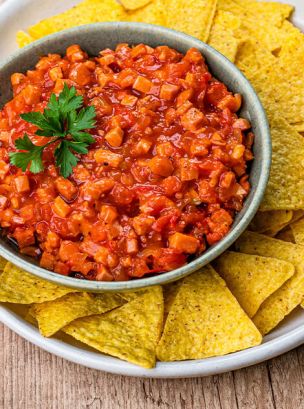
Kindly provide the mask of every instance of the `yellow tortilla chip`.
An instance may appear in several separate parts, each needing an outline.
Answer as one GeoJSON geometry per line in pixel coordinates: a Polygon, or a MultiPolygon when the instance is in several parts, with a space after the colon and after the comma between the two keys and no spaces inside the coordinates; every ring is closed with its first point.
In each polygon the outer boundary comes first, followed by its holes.
{"type": "Polygon", "coordinates": [[[267,236],[252,232],[247,231],[235,242],[235,248],[239,251],[243,253],[251,254],[275,258],[289,262],[295,265],[301,263],[304,259],[304,246],[295,244],[272,238],[267,236]]]}
{"type": "Polygon", "coordinates": [[[135,10],[143,7],[150,3],[153,0],[119,0],[119,1],[126,10],[135,10]]]}
{"type": "Polygon", "coordinates": [[[0,273],[3,271],[7,263],[7,262],[4,258],[0,256],[0,273]]]}
{"type": "Polygon", "coordinates": [[[115,21],[123,20],[127,18],[127,14],[123,7],[114,0],[85,0],[72,8],[55,16],[50,17],[28,28],[30,36],[36,39],[43,37],[49,34],[80,25],[98,22],[115,21]]]}
{"type": "Polygon", "coordinates": [[[224,282],[211,266],[206,266],[200,271],[185,278],[172,306],[167,319],[162,337],[157,348],[157,357],[162,361],[170,361],[190,359],[198,359],[213,356],[222,355],[257,345],[261,342],[261,335],[252,322],[245,313],[229,290],[224,282]]]}
{"type": "Polygon", "coordinates": [[[303,218],[289,225],[292,232],[295,242],[296,243],[302,245],[304,245],[304,218],[303,218]]]}
{"type": "Polygon", "coordinates": [[[291,220],[293,215],[293,211],[283,210],[277,211],[270,211],[264,212],[258,211],[250,224],[250,230],[262,233],[273,228],[277,228],[282,225],[288,224],[291,220]]]}
{"type": "Polygon", "coordinates": [[[253,316],[253,321],[262,334],[265,335],[277,326],[284,318],[287,315],[300,304],[304,297],[304,264],[302,263],[296,266],[296,273],[287,281],[278,290],[265,300],[254,317],[253,316]]]}
{"type": "Polygon", "coordinates": [[[33,305],[30,310],[32,315],[38,320],[39,329],[42,335],[46,337],[50,337],[66,325],[79,318],[97,314],[101,314],[114,309],[120,306],[125,302],[117,295],[109,293],[100,294],[78,293],[71,293],[53,301],[49,301],[33,305]]]}
{"type": "Polygon", "coordinates": [[[163,295],[161,286],[151,287],[151,288],[133,300],[121,307],[102,315],[98,315],[79,319],[66,326],[63,331],[80,341],[102,352],[122,359],[147,368],[152,368],[155,364],[155,350],[162,330],[164,310],[163,295]]]}
{"type": "Polygon", "coordinates": [[[249,317],[253,317],[256,313],[263,302],[273,293],[282,286],[284,282],[290,278],[294,273],[295,269],[293,264],[273,258],[233,252],[226,252],[215,260],[214,266],[216,270],[225,281],[228,287],[249,317]]]}
{"type": "Polygon", "coordinates": [[[215,13],[217,0],[164,0],[163,5],[166,11],[166,26],[173,29],[180,31],[195,37],[203,41],[207,41],[210,31],[211,26],[215,13]]]}
{"type": "Polygon", "coordinates": [[[211,28],[210,35],[208,40],[208,44],[213,47],[224,55],[233,62],[234,62],[237,54],[238,48],[241,42],[241,40],[235,37],[235,30],[239,28],[241,24],[241,21],[239,17],[234,15],[231,13],[223,11],[218,11],[215,17],[211,28]]]}
{"type": "Polygon", "coordinates": [[[0,276],[0,302],[6,302],[24,304],[38,303],[53,300],[71,292],[75,292],[75,290],[70,288],[62,287],[34,276],[21,269],[9,262],[5,266],[3,273],[0,276]]]}
{"type": "Polygon", "coordinates": [[[271,130],[272,142],[272,163],[270,177],[260,209],[264,211],[273,210],[295,210],[304,208],[304,152],[304,138],[299,134],[282,118],[273,114],[272,117],[269,117],[271,130]]]}

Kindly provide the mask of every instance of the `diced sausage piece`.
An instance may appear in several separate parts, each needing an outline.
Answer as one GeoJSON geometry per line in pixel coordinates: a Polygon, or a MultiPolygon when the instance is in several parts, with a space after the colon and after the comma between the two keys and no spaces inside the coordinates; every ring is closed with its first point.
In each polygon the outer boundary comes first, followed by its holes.
{"type": "Polygon", "coordinates": [[[104,97],[100,96],[92,99],[91,104],[93,106],[94,106],[98,114],[103,116],[104,115],[110,115],[112,112],[112,106],[104,97]]]}
{"type": "Polygon", "coordinates": [[[127,106],[132,106],[136,105],[136,104],[138,100],[139,99],[135,96],[131,95],[125,95],[121,101],[121,104],[127,106]]]}
{"type": "Polygon", "coordinates": [[[91,73],[84,63],[77,63],[71,70],[69,74],[69,79],[70,79],[75,82],[80,86],[84,86],[89,84],[91,80],[91,73]]]}
{"type": "Polygon", "coordinates": [[[8,202],[8,198],[2,195],[0,195],[0,209],[3,210],[8,202]]]}
{"type": "Polygon", "coordinates": [[[99,281],[113,281],[114,279],[114,278],[107,268],[104,265],[100,264],[97,269],[96,280],[99,281]]]}
{"type": "Polygon", "coordinates": [[[144,138],[141,138],[137,143],[132,150],[132,155],[134,155],[138,156],[146,154],[150,149],[152,145],[152,141],[144,138]]]}
{"type": "Polygon", "coordinates": [[[41,90],[36,86],[29,84],[21,91],[20,96],[21,94],[24,100],[27,105],[32,105],[38,103],[40,100],[41,94],[41,90]]]}
{"type": "Polygon", "coordinates": [[[208,121],[204,114],[201,111],[194,107],[191,107],[181,118],[181,123],[185,130],[195,130],[204,123],[207,123],[208,121]]]}
{"type": "Polygon", "coordinates": [[[145,235],[150,229],[152,225],[155,221],[155,218],[152,216],[143,215],[139,215],[133,218],[133,227],[135,231],[138,235],[145,235]]]}
{"type": "Polygon", "coordinates": [[[96,162],[101,164],[105,166],[110,166],[115,168],[118,167],[123,160],[123,156],[119,154],[114,153],[108,150],[103,149],[99,149],[95,152],[94,157],[96,161],[96,162]]]}
{"type": "Polygon", "coordinates": [[[234,95],[228,94],[222,99],[218,102],[217,107],[223,110],[223,109],[227,108],[231,110],[229,111],[236,112],[240,109],[242,101],[242,98],[240,94],[236,94],[234,95]]]}
{"type": "Polygon", "coordinates": [[[25,175],[21,175],[23,176],[19,176],[14,179],[15,184],[17,192],[22,193],[30,191],[30,186],[28,177],[25,175]]]}
{"type": "Polygon", "coordinates": [[[191,88],[188,89],[183,91],[178,95],[176,102],[176,107],[178,107],[182,105],[192,97],[193,93],[193,89],[191,88]]]}
{"type": "Polygon", "coordinates": [[[129,254],[134,254],[138,252],[138,243],[137,239],[133,238],[127,238],[126,241],[126,252],[129,254]]]}
{"type": "Polygon", "coordinates": [[[166,177],[171,175],[174,169],[173,165],[170,159],[164,157],[154,156],[149,162],[149,166],[152,172],[158,175],[166,177]]]}
{"type": "Polygon", "coordinates": [[[198,250],[199,246],[199,240],[192,236],[180,233],[176,232],[178,233],[175,233],[169,237],[169,247],[170,247],[189,254],[193,254],[198,250]]]}
{"type": "Polygon", "coordinates": [[[16,228],[14,232],[14,236],[17,241],[20,248],[26,247],[31,245],[35,244],[34,228],[30,228],[28,227],[26,228],[16,228]]]}
{"type": "Polygon", "coordinates": [[[181,158],[183,159],[180,159],[180,175],[181,181],[187,181],[197,179],[199,175],[198,167],[196,163],[194,163],[190,160],[185,158],[181,158]]]}
{"type": "Polygon", "coordinates": [[[4,179],[4,178],[7,174],[9,170],[10,165],[4,161],[2,160],[0,160],[0,179],[4,179]]]}
{"type": "Polygon", "coordinates": [[[103,265],[107,265],[108,263],[109,250],[105,247],[104,246],[100,246],[99,249],[94,256],[95,261],[99,263],[102,263],[103,265]]]}
{"type": "Polygon", "coordinates": [[[67,48],[66,53],[68,60],[70,60],[72,62],[77,62],[82,61],[85,59],[86,55],[84,51],[82,51],[79,45],[72,45],[67,48]]]}
{"type": "Polygon", "coordinates": [[[77,188],[71,181],[62,177],[58,177],[55,181],[55,186],[57,190],[63,197],[69,201],[74,199],[77,194],[78,189],[77,188]]]}
{"type": "Polygon", "coordinates": [[[63,74],[61,68],[57,66],[58,67],[54,67],[49,70],[49,75],[52,81],[54,81],[54,82],[58,79],[59,79],[63,78],[63,74]]]}
{"type": "Polygon", "coordinates": [[[62,241],[62,242],[59,249],[59,255],[60,259],[64,262],[69,261],[72,255],[79,252],[79,246],[71,241],[69,241],[65,240],[67,241],[62,241]]]}
{"type": "Polygon", "coordinates": [[[122,144],[124,132],[123,131],[120,127],[116,127],[112,129],[105,135],[105,138],[110,145],[114,147],[118,147],[122,144]]]}
{"type": "Polygon", "coordinates": [[[20,73],[15,73],[13,74],[12,74],[11,78],[11,82],[12,86],[15,86],[20,84],[25,80],[26,76],[24,74],[20,73]]]}
{"type": "Polygon", "coordinates": [[[138,76],[135,81],[133,85],[133,87],[134,89],[143,93],[145,93],[149,92],[152,86],[152,82],[148,79],[142,76],[138,76]]]}
{"type": "Polygon", "coordinates": [[[239,118],[235,120],[232,126],[233,126],[234,129],[241,129],[242,131],[247,130],[251,128],[251,126],[250,122],[246,119],[242,118],[239,118]]]}
{"type": "Polygon", "coordinates": [[[50,253],[49,253],[45,251],[42,254],[40,261],[40,266],[44,268],[49,270],[53,270],[55,265],[56,257],[50,253]]]}
{"type": "Polygon", "coordinates": [[[53,207],[53,211],[60,217],[64,218],[70,213],[71,209],[71,207],[59,196],[57,196],[57,197],[54,201],[53,207]]]}
{"type": "Polygon", "coordinates": [[[118,214],[116,208],[113,206],[107,205],[102,205],[104,206],[101,206],[100,215],[101,221],[102,219],[105,223],[109,223],[110,224],[114,222],[118,216],[118,214]]]}
{"type": "Polygon", "coordinates": [[[160,89],[160,98],[167,100],[171,100],[174,99],[178,92],[180,88],[178,85],[170,84],[163,84],[160,89]]]}

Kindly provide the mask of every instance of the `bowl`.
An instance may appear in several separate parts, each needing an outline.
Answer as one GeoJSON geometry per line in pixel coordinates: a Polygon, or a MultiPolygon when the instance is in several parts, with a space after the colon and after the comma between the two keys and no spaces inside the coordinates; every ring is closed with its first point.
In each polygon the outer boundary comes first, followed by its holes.
{"type": "Polygon", "coordinates": [[[100,23],[82,26],[63,31],[46,37],[25,47],[12,55],[0,65],[0,107],[12,97],[12,91],[8,85],[10,81],[10,75],[15,72],[23,72],[34,67],[40,57],[49,53],[56,53],[63,54],[69,45],[77,43],[90,55],[97,55],[99,51],[105,48],[113,48],[121,42],[132,44],[144,43],[154,47],[161,45],[167,45],[183,53],[192,47],[196,47],[204,56],[212,74],[227,85],[228,89],[243,96],[243,102],[240,115],[250,120],[255,137],[253,150],[255,158],[252,164],[250,174],[251,190],[241,211],[237,214],[230,232],[219,242],[209,248],[200,256],[186,265],[172,271],[153,276],[130,281],[112,282],[86,281],[60,275],[41,268],[35,260],[27,256],[22,255],[3,238],[0,239],[0,255],[21,268],[43,279],[79,290],[96,292],[133,290],[154,285],[164,284],[181,278],[195,271],[212,261],[227,249],[241,234],[246,228],[254,216],[262,200],[269,175],[271,160],[271,144],[269,128],[265,112],[257,95],[248,81],[238,69],[224,56],[208,45],[186,34],[154,25],[137,23],[112,22],[114,23],[100,23]]]}

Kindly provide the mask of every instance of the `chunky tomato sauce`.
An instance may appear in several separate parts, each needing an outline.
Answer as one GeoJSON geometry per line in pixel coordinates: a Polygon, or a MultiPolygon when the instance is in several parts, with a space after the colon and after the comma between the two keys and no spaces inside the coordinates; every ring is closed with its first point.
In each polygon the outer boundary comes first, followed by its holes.
{"type": "Polygon", "coordinates": [[[3,232],[18,245],[20,252],[38,258],[42,267],[64,275],[93,280],[126,280],[148,274],[165,272],[180,267],[227,234],[250,189],[246,170],[248,161],[253,158],[251,150],[253,138],[248,121],[237,116],[241,103],[241,96],[228,91],[225,85],[212,77],[200,52],[192,48],[184,55],[166,46],[152,48],[141,43],[133,48],[121,43],[115,51],[104,49],[97,58],[91,58],[77,45],[70,46],[64,57],[54,54],[41,58],[34,69],[24,74],[15,73],[11,79],[15,97],[0,110],[0,222],[3,232]],[[97,128],[90,131],[96,140],[87,155],[83,155],[68,180],[60,176],[54,164],[53,147],[47,148],[43,158],[45,170],[38,174],[25,172],[9,164],[8,152],[15,151],[14,141],[27,133],[35,144],[41,144],[44,139],[35,135],[36,127],[20,119],[20,113],[44,110],[52,92],[59,95],[65,83],[75,86],[84,99],[85,105],[94,105],[97,115],[97,128]]]}

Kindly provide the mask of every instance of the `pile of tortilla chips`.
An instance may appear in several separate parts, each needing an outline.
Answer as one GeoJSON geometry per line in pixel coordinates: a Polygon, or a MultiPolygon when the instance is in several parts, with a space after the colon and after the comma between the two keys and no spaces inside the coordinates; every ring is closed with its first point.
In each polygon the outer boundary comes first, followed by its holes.
{"type": "Polygon", "coordinates": [[[48,34],[78,25],[104,21],[135,21],[161,25],[185,32],[209,43],[237,65],[249,79],[260,96],[269,118],[273,147],[273,160],[270,179],[263,202],[248,231],[239,239],[231,250],[221,255],[214,263],[177,282],[141,290],[137,292],[94,294],[83,293],[42,281],[0,259],[0,302],[28,304],[26,318],[38,326],[42,335],[49,337],[62,331],[79,341],[102,352],[148,368],[154,367],[156,359],[163,361],[195,359],[226,354],[257,345],[262,342],[262,336],[270,332],[293,310],[300,305],[304,306],[304,136],[304,78],[302,73],[304,57],[304,35],[288,21],[293,10],[289,5],[273,2],[265,3],[252,0],[119,0],[84,0],[70,10],[42,21],[17,34],[17,41],[20,47],[48,34]]]}

